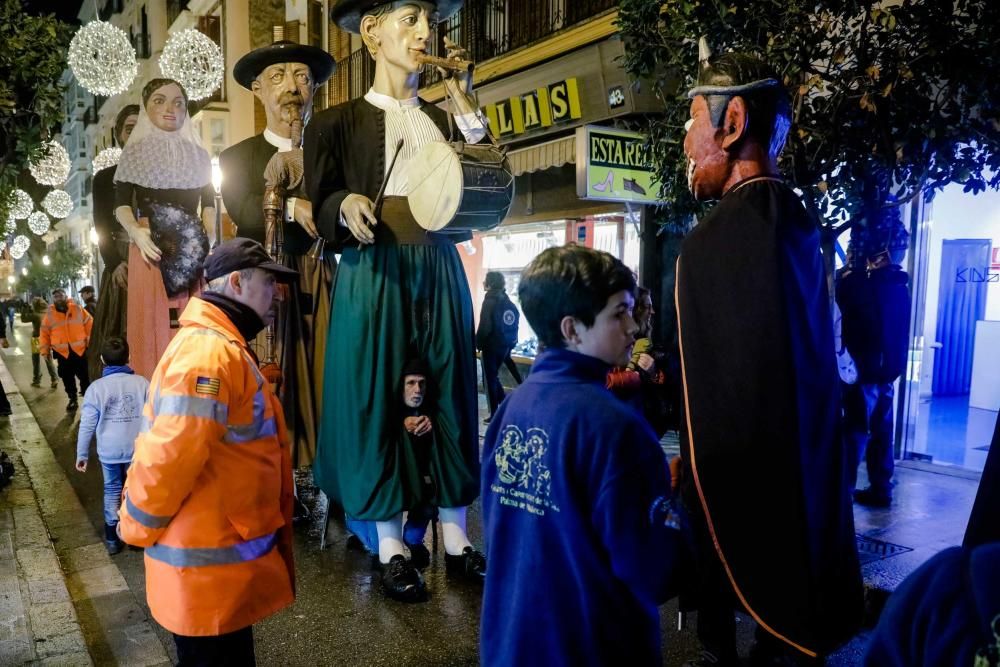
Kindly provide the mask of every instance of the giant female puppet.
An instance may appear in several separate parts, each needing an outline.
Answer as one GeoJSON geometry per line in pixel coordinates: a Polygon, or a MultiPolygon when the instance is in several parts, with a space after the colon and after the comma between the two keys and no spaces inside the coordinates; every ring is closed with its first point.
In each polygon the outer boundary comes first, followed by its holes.
{"type": "Polygon", "coordinates": [[[796,656],[810,660],[850,637],[860,624],[861,582],[846,474],[848,464],[840,438],[838,383],[830,308],[817,229],[796,194],[782,179],[776,163],[790,126],[790,105],[781,81],[766,64],[753,57],[732,53],[712,57],[703,41],[701,73],[691,92],[691,118],[684,144],[691,190],[697,199],[720,201],[684,241],[677,268],[676,293],[686,412],[686,497],[701,545],[698,636],[720,665],[736,661],[734,606],[744,608],[759,624],[755,657],[796,656]]]}
{"type": "Polygon", "coordinates": [[[142,105],[137,124],[123,152],[114,177],[116,197],[115,217],[128,233],[131,241],[128,264],[128,284],[127,331],[133,369],[138,373],[151,378],[160,357],[179,328],[179,316],[190,297],[201,292],[202,264],[209,251],[208,232],[215,215],[210,156],[201,145],[190,120],[187,94],[179,83],[170,79],[152,79],[142,90],[142,105]]]}
{"type": "MultiPolygon", "coordinates": [[[[408,164],[419,149],[429,142],[446,140],[450,133],[447,113],[417,98],[419,59],[429,49],[433,22],[449,17],[461,6],[461,0],[416,1],[346,0],[332,8],[332,19],[349,31],[360,33],[376,64],[374,85],[366,95],[318,114],[307,126],[304,145],[306,189],[320,233],[342,251],[333,297],[319,443],[314,473],[317,484],[354,519],[375,522],[383,586],[392,597],[413,602],[425,597],[422,575],[406,560],[402,532],[402,512],[419,506],[436,505],[440,513],[448,570],[480,581],[485,573],[485,558],[470,544],[465,531],[465,508],[478,496],[479,480],[476,383],[472,302],[456,244],[469,236],[427,233],[415,223],[406,202],[408,164]],[[431,398],[438,408],[430,451],[428,484],[410,445],[399,406],[404,364],[413,358],[426,362],[437,394],[431,398]],[[386,197],[378,207],[374,204],[384,179],[386,197]],[[393,170],[387,170],[401,140],[401,146],[393,170]]],[[[485,126],[469,96],[469,80],[452,78],[445,82],[459,109],[455,119],[466,141],[475,142],[485,137],[485,126]]],[[[449,57],[460,51],[449,46],[449,57]]]]}

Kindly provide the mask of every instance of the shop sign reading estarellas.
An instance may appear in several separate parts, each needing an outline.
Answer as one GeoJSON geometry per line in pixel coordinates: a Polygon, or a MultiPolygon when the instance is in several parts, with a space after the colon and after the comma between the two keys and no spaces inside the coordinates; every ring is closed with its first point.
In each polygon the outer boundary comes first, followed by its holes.
{"type": "Polygon", "coordinates": [[[657,204],[658,187],[653,182],[654,173],[645,146],[646,136],[641,133],[597,125],[588,125],[576,129],[576,152],[577,194],[582,199],[602,201],[626,202],[638,204],[657,204]]]}

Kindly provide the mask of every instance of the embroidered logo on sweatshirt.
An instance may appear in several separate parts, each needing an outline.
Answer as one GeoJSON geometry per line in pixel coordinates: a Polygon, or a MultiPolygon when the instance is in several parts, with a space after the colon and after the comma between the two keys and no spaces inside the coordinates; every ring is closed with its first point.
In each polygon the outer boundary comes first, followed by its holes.
{"type": "Polygon", "coordinates": [[[543,517],[548,509],[559,513],[559,507],[550,501],[552,474],[546,462],[550,436],[541,428],[529,428],[526,433],[514,425],[508,425],[502,432],[495,456],[500,483],[491,485],[491,490],[499,495],[499,503],[543,517]]]}

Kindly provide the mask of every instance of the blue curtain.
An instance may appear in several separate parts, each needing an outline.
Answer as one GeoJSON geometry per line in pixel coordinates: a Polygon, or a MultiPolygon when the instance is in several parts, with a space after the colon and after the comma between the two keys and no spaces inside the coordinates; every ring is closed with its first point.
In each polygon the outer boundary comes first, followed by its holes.
{"type": "Polygon", "coordinates": [[[992,243],[990,239],[959,239],[943,241],[936,334],[936,339],[942,346],[935,354],[932,390],[934,395],[956,395],[967,394],[970,390],[976,322],[985,316],[987,293],[986,276],[990,262],[990,252],[992,243]]]}

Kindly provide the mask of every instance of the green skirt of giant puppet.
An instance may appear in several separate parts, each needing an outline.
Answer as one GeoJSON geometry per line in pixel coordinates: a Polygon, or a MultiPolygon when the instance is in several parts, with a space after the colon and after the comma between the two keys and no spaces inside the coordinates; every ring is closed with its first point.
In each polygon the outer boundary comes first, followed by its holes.
{"type": "Polygon", "coordinates": [[[375,521],[386,520],[401,512],[429,502],[438,507],[467,507],[479,494],[478,414],[472,303],[467,280],[454,244],[406,245],[379,242],[368,247],[345,249],[335,278],[324,377],[323,406],[314,475],[317,485],[352,518],[375,521]],[[403,425],[402,371],[407,361],[420,358],[427,364],[430,373],[424,407],[434,424],[429,469],[432,485],[425,485],[415,452],[403,425]]]}

